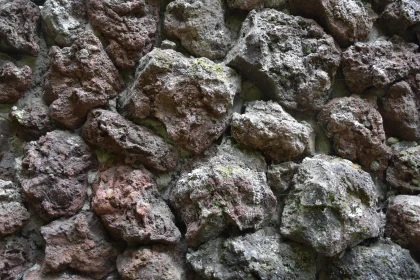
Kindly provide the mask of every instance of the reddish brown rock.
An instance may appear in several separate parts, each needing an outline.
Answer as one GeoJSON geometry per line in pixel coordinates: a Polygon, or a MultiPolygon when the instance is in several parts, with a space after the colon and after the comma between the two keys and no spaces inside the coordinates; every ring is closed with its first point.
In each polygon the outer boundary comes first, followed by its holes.
{"type": "Polygon", "coordinates": [[[42,271],[41,266],[37,264],[26,271],[23,276],[22,280],[75,280],[92,280],[93,278],[88,277],[75,274],[70,272],[54,273],[46,273],[42,271]]]}
{"type": "Polygon", "coordinates": [[[117,256],[117,252],[107,240],[105,231],[102,226],[98,218],[92,212],[82,212],[68,219],[63,219],[55,221],[41,228],[41,232],[46,244],[44,270],[47,272],[57,272],[67,268],[71,268],[84,274],[96,279],[100,279],[115,269],[115,260],[117,256]]]}
{"type": "Polygon", "coordinates": [[[135,170],[127,166],[115,166],[100,173],[99,179],[93,186],[92,210],[98,215],[109,232],[114,236],[125,240],[130,244],[161,243],[165,243],[169,244],[178,242],[181,236],[180,232],[174,223],[174,217],[169,208],[160,196],[156,184],[152,178],[150,173],[145,169],[135,170]]]}
{"type": "Polygon", "coordinates": [[[14,53],[14,52],[33,55],[33,56],[37,56],[39,52],[39,47],[38,43],[39,39],[37,34],[40,24],[40,11],[37,5],[29,0],[0,0],[0,51],[10,52],[14,53]]]}
{"type": "Polygon", "coordinates": [[[4,240],[0,240],[0,279],[5,280],[16,280],[20,278],[22,274],[26,269],[29,264],[29,254],[30,249],[28,241],[23,238],[16,237],[12,237],[4,240]]]}
{"type": "Polygon", "coordinates": [[[388,162],[391,156],[391,152],[389,147],[385,145],[385,135],[382,118],[378,111],[366,101],[360,98],[354,97],[345,97],[343,98],[336,98],[330,101],[318,115],[318,122],[323,128],[326,134],[333,142],[334,150],[338,156],[354,161],[358,162],[367,170],[377,175],[382,176],[388,165],[388,162]]]}
{"type": "Polygon", "coordinates": [[[155,0],[136,0],[126,1],[104,0],[87,0],[87,9],[89,18],[92,25],[103,34],[109,40],[109,44],[106,50],[109,56],[118,67],[125,68],[133,68],[140,59],[154,47],[158,36],[159,10],[159,1],[155,0]]]}
{"type": "Polygon", "coordinates": [[[82,125],[88,113],[92,108],[105,105],[109,99],[116,96],[123,89],[123,82],[119,73],[106,54],[99,39],[94,35],[92,31],[86,31],[79,34],[72,46],[61,49],[55,46],[50,49],[50,66],[45,81],[45,89],[44,98],[46,102],[50,107],[51,118],[67,128],[73,129],[82,125]]]}
{"type": "Polygon", "coordinates": [[[74,215],[83,205],[86,198],[86,194],[88,174],[88,170],[94,166],[95,159],[93,153],[80,136],[66,131],[55,130],[46,134],[37,141],[28,143],[25,147],[25,153],[22,163],[22,169],[23,177],[21,182],[27,201],[38,213],[42,217],[46,219],[74,215]]]}
{"type": "Polygon", "coordinates": [[[391,162],[390,166],[387,170],[386,175],[386,179],[389,184],[393,187],[399,189],[401,192],[406,193],[420,192],[420,145],[415,147],[411,147],[394,153],[391,162]]]}
{"type": "Polygon", "coordinates": [[[0,103],[13,103],[19,100],[22,95],[28,88],[31,80],[32,72],[31,67],[27,66],[20,68],[16,66],[13,63],[9,62],[0,66],[0,103]]]}
{"type": "Polygon", "coordinates": [[[138,161],[146,166],[159,171],[167,171],[175,168],[177,163],[177,152],[172,146],[164,142],[162,138],[154,134],[146,128],[135,124],[127,120],[117,113],[112,112],[100,109],[96,109],[91,111],[85,124],[82,131],[83,138],[89,143],[102,148],[111,152],[125,156],[130,161],[138,161]]]}

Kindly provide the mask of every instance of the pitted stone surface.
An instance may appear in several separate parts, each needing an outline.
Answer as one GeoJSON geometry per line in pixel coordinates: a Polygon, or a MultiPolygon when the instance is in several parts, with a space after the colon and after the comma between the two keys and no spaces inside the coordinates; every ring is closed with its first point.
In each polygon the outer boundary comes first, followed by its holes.
{"type": "Polygon", "coordinates": [[[11,62],[8,62],[1,65],[0,62],[0,103],[15,103],[29,87],[31,81],[32,71],[29,66],[25,66],[20,68],[16,66],[11,62]]]}
{"type": "Polygon", "coordinates": [[[398,189],[404,193],[420,192],[420,146],[415,146],[395,152],[392,158],[390,166],[386,172],[386,181],[394,188],[398,189]]]}

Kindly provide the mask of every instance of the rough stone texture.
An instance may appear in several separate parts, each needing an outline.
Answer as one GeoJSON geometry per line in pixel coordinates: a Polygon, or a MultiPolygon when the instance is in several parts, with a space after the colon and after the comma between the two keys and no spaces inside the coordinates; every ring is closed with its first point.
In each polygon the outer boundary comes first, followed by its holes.
{"type": "Polygon", "coordinates": [[[46,134],[37,141],[28,143],[25,147],[25,153],[22,163],[22,172],[23,177],[21,183],[28,203],[36,210],[39,215],[45,219],[74,215],[83,205],[86,198],[88,172],[94,165],[95,161],[93,153],[80,136],[66,131],[55,130],[46,134]]]}
{"type": "Polygon", "coordinates": [[[9,181],[5,181],[0,179],[0,236],[5,235],[11,234],[17,230],[22,227],[26,220],[28,220],[30,216],[29,213],[23,204],[23,200],[19,188],[9,181]]]}
{"type": "Polygon", "coordinates": [[[44,270],[47,272],[55,272],[71,268],[98,280],[115,269],[115,260],[117,256],[117,252],[106,239],[105,232],[98,218],[92,212],[82,212],[68,219],[63,219],[55,221],[41,228],[41,232],[46,242],[44,270]]]}
{"type": "Polygon", "coordinates": [[[368,1],[358,0],[329,0],[325,1],[321,0],[289,0],[290,6],[293,13],[299,15],[316,19],[322,24],[341,46],[346,47],[354,43],[355,42],[365,40],[369,34],[374,22],[377,17],[376,13],[372,10],[371,5],[368,1]]]}
{"type": "Polygon", "coordinates": [[[363,43],[359,42],[348,48],[342,55],[342,67],[346,83],[352,92],[361,93],[368,88],[373,87],[381,89],[388,85],[404,78],[411,74],[418,72],[420,68],[420,54],[417,52],[418,46],[414,44],[406,42],[396,35],[387,41],[384,36],[373,42],[363,43]]]}
{"type": "Polygon", "coordinates": [[[403,35],[404,31],[413,26],[420,23],[420,2],[417,0],[389,0],[383,2],[389,2],[382,13],[379,22],[389,33],[394,34],[399,34],[403,35]]]}
{"type": "Polygon", "coordinates": [[[262,150],[267,157],[275,162],[282,162],[300,158],[306,155],[312,154],[314,151],[315,135],[314,131],[310,125],[306,123],[300,123],[287,113],[283,109],[278,103],[259,101],[248,103],[244,114],[234,113],[232,120],[231,129],[232,136],[239,142],[251,148],[262,150]]]}
{"type": "Polygon", "coordinates": [[[264,6],[264,0],[227,0],[227,4],[230,9],[250,10],[252,10],[256,8],[260,8],[264,6]]]}
{"type": "Polygon", "coordinates": [[[92,108],[105,105],[109,99],[116,96],[123,89],[123,82],[119,73],[106,54],[99,39],[90,31],[86,31],[79,34],[72,46],[61,49],[55,46],[50,49],[50,67],[47,74],[44,87],[45,91],[44,98],[47,104],[50,105],[50,112],[51,118],[67,128],[73,129],[82,125],[88,113],[92,108]]]}
{"type": "Polygon", "coordinates": [[[39,52],[39,48],[38,43],[39,39],[37,34],[40,24],[40,19],[41,17],[39,8],[35,4],[28,0],[0,0],[0,51],[15,53],[22,53],[37,56],[39,52]]]}
{"type": "Polygon", "coordinates": [[[328,256],[336,255],[346,249],[359,243],[368,238],[378,237],[380,228],[380,216],[376,212],[377,195],[375,186],[369,174],[361,170],[351,162],[343,159],[322,155],[311,158],[306,158],[302,163],[293,179],[293,187],[286,200],[282,216],[281,234],[291,239],[308,245],[321,254],[328,256]]]}
{"type": "Polygon", "coordinates": [[[17,280],[26,269],[29,264],[29,246],[28,242],[23,238],[15,237],[11,237],[4,240],[0,240],[0,279],[5,280],[17,280]]]}
{"type": "Polygon", "coordinates": [[[227,239],[218,238],[210,241],[199,247],[198,251],[187,254],[187,260],[195,271],[204,279],[217,279],[221,280],[236,279],[262,279],[266,280],[271,279],[316,279],[316,268],[314,254],[304,246],[296,243],[282,241],[279,234],[272,228],[265,228],[254,233],[227,239]]]}
{"type": "Polygon", "coordinates": [[[344,256],[333,263],[330,279],[335,280],[347,279],[362,280],[368,279],[381,280],[419,279],[420,269],[417,263],[413,260],[408,251],[390,241],[382,240],[374,244],[373,244],[368,247],[364,246],[357,246],[348,251],[344,256]]]}
{"type": "Polygon", "coordinates": [[[41,266],[37,264],[26,271],[23,276],[22,280],[92,280],[92,278],[83,276],[68,272],[56,273],[53,274],[49,273],[44,273],[41,268],[41,266]]]}
{"type": "Polygon", "coordinates": [[[382,118],[379,112],[371,105],[366,101],[357,97],[345,97],[343,98],[336,98],[329,102],[318,115],[318,122],[323,128],[326,134],[333,142],[333,148],[338,156],[354,161],[359,162],[367,170],[374,173],[379,176],[383,176],[383,174],[388,165],[388,162],[391,156],[391,152],[389,147],[385,145],[385,135],[382,118]]]}
{"type": "Polygon", "coordinates": [[[276,199],[267,184],[265,172],[266,168],[265,163],[261,157],[251,153],[245,153],[233,146],[226,143],[218,147],[218,151],[198,165],[184,171],[170,195],[171,204],[187,227],[186,240],[190,246],[196,246],[217,236],[227,228],[243,230],[260,228],[267,224],[276,207],[276,199]]]}
{"type": "Polygon", "coordinates": [[[91,24],[98,30],[109,40],[109,44],[106,49],[109,56],[118,67],[125,68],[130,68],[134,67],[139,59],[152,50],[157,40],[158,34],[159,12],[159,1],[155,0],[133,0],[129,1],[103,0],[86,0],[88,13],[91,24]]]}
{"type": "Polygon", "coordinates": [[[226,8],[223,0],[176,0],[168,4],[166,9],[164,27],[165,32],[169,37],[179,39],[184,47],[195,56],[202,57],[206,57],[210,59],[223,59],[233,44],[236,34],[229,29],[225,20],[225,12],[226,8]]]}
{"type": "Polygon", "coordinates": [[[150,116],[156,117],[165,125],[170,139],[196,154],[201,153],[213,143],[226,129],[230,120],[232,107],[235,94],[240,91],[240,79],[235,71],[221,64],[217,64],[205,58],[195,59],[186,57],[176,51],[155,49],[141,60],[134,81],[120,97],[119,103],[121,113],[130,118],[144,118],[150,116]]]}
{"type": "Polygon", "coordinates": [[[268,184],[276,196],[283,194],[290,188],[292,184],[292,180],[294,175],[298,169],[299,165],[293,162],[285,162],[280,164],[274,164],[270,166],[267,172],[267,178],[268,184]]]}
{"type": "MultiPolygon", "coordinates": [[[[7,118],[5,117],[0,116],[0,163],[3,158],[10,150],[10,141],[11,131],[10,124],[7,118]]],[[[2,180],[1,172],[0,170],[0,180],[1,178],[2,180]]],[[[0,168],[1,170],[1,162],[0,164],[0,168]]]]}
{"type": "Polygon", "coordinates": [[[383,118],[385,131],[386,131],[387,135],[396,137],[404,140],[411,141],[419,140],[420,138],[420,73],[409,77],[392,85],[387,92],[384,98],[381,99],[379,111],[380,111],[383,118]]]}
{"type": "Polygon", "coordinates": [[[179,249],[161,245],[154,245],[150,246],[144,246],[137,249],[128,249],[122,254],[117,257],[117,268],[119,273],[124,280],[133,280],[137,279],[148,280],[164,280],[169,279],[178,280],[182,280],[186,279],[185,264],[184,266],[185,259],[181,257],[182,253],[179,249]]]}
{"type": "Polygon", "coordinates": [[[411,147],[397,152],[393,155],[390,166],[387,170],[386,175],[386,180],[392,187],[396,188],[405,193],[420,192],[420,145],[415,147],[411,147]]]}
{"type": "Polygon", "coordinates": [[[0,103],[13,103],[19,100],[22,95],[28,88],[31,81],[32,71],[29,66],[25,66],[20,68],[16,66],[11,62],[0,65],[0,103]]]}
{"type": "Polygon", "coordinates": [[[100,173],[99,179],[93,186],[93,192],[92,207],[94,212],[101,218],[102,222],[111,234],[119,238],[126,240],[129,244],[160,243],[172,244],[178,242],[181,236],[180,232],[174,223],[174,217],[169,208],[160,196],[156,184],[147,170],[143,169],[135,170],[127,166],[115,166],[100,173]]]}
{"type": "Polygon", "coordinates": [[[41,10],[41,13],[44,23],[46,34],[52,38],[57,45],[61,46],[69,46],[76,40],[78,33],[83,32],[88,21],[85,3],[85,0],[47,0],[44,4],[41,10]]]}
{"type": "Polygon", "coordinates": [[[164,142],[162,138],[154,134],[146,128],[135,124],[125,119],[117,113],[112,112],[100,109],[96,109],[91,111],[85,124],[82,131],[83,138],[89,143],[97,146],[114,153],[123,155],[130,161],[138,161],[146,166],[159,171],[167,171],[175,168],[177,163],[177,152],[172,146],[164,142]]]}
{"type": "Polygon", "coordinates": [[[325,33],[322,28],[312,20],[291,16],[272,9],[265,9],[261,11],[251,11],[243,24],[240,32],[241,36],[235,46],[226,57],[226,62],[249,80],[254,82],[263,92],[287,108],[301,110],[319,110],[328,99],[330,90],[338,67],[340,63],[340,51],[336,46],[333,38],[325,33]]]}

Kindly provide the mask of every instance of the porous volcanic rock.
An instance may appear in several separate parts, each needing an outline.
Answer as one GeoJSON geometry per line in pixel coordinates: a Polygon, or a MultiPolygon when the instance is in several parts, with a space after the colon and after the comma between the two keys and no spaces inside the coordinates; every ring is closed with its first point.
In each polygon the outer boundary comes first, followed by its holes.
{"type": "Polygon", "coordinates": [[[46,134],[37,141],[29,142],[25,147],[25,153],[22,163],[22,172],[23,177],[21,182],[27,202],[33,207],[42,218],[47,219],[63,216],[70,216],[75,214],[83,205],[86,198],[88,171],[94,167],[95,161],[93,153],[80,136],[66,131],[55,130],[46,134]]]}
{"type": "Polygon", "coordinates": [[[56,273],[44,273],[42,270],[40,265],[36,264],[25,272],[23,276],[22,280],[71,280],[91,280],[94,278],[79,275],[72,273],[68,272],[56,273]]]}
{"type": "Polygon", "coordinates": [[[226,8],[224,0],[176,0],[168,4],[166,9],[164,27],[165,32],[169,37],[179,39],[184,47],[192,54],[199,57],[206,57],[213,60],[223,59],[231,47],[234,42],[236,35],[233,31],[229,29],[225,20],[225,14],[226,8]]]}
{"type": "Polygon", "coordinates": [[[45,87],[44,99],[49,106],[51,118],[67,128],[73,129],[82,125],[88,113],[92,108],[105,105],[109,99],[116,96],[123,89],[123,82],[119,73],[106,54],[99,39],[91,31],[80,32],[72,47],[66,47],[61,49],[55,46],[50,49],[50,66],[45,81],[45,87]]]}
{"type": "Polygon", "coordinates": [[[371,5],[369,1],[357,0],[329,0],[325,1],[321,0],[289,0],[290,8],[293,13],[299,15],[317,20],[323,25],[341,46],[346,47],[355,42],[365,40],[369,34],[374,22],[377,17],[376,13],[372,10],[371,5]]]}
{"type": "Polygon", "coordinates": [[[161,243],[173,244],[179,241],[181,235],[174,223],[174,217],[170,209],[160,196],[156,184],[152,178],[152,175],[145,169],[132,169],[131,167],[123,166],[115,166],[100,173],[98,181],[93,186],[92,210],[100,217],[102,222],[110,233],[118,238],[122,238],[130,244],[161,243]]]}
{"type": "Polygon", "coordinates": [[[185,280],[186,278],[185,263],[184,265],[185,260],[182,256],[182,252],[179,249],[162,245],[153,245],[149,246],[143,246],[137,249],[128,249],[122,254],[117,257],[117,268],[119,273],[124,280],[164,280],[168,279],[179,280],[185,280]]]}
{"type": "Polygon", "coordinates": [[[76,40],[78,33],[84,31],[85,27],[88,22],[88,18],[86,10],[86,0],[46,0],[41,10],[41,13],[44,23],[46,34],[52,38],[57,45],[62,46],[69,46],[76,40]]]}
{"type": "Polygon", "coordinates": [[[37,56],[39,52],[39,48],[38,41],[39,41],[38,32],[40,25],[40,21],[41,17],[39,7],[29,0],[0,0],[0,51],[15,53],[29,54],[30,55],[37,56]]]}
{"type": "Polygon", "coordinates": [[[91,24],[105,36],[109,42],[106,50],[111,59],[118,67],[125,68],[133,68],[140,59],[154,47],[158,37],[159,11],[159,1],[155,0],[133,0],[129,1],[109,0],[87,0],[87,10],[91,24]]]}
{"type": "Polygon", "coordinates": [[[322,110],[318,115],[318,121],[324,130],[326,134],[333,142],[333,146],[334,150],[338,156],[354,161],[359,162],[363,167],[379,176],[383,176],[383,173],[388,166],[388,162],[391,157],[391,150],[385,143],[385,133],[383,127],[383,121],[379,112],[368,102],[358,97],[344,97],[342,98],[336,98],[330,101],[322,110]]]}
{"type": "Polygon", "coordinates": [[[197,251],[193,252],[187,254],[187,260],[195,271],[204,279],[219,279],[219,280],[232,279],[316,279],[316,268],[314,254],[310,249],[300,244],[286,241],[282,241],[280,235],[272,228],[265,228],[253,233],[242,236],[225,239],[219,238],[212,240],[200,246],[197,251]]]}
{"type": "Polygon", "coordinates": [[[95,109],[89,113],[87,121],[83,127],[82,134],[83,138],[89,143],[114,153],[123,155],[130,161],[138,161],[146,166],[159,171],[167,171],[175,168],[177,163],[178,154],[174,147],[164,142],[162,138],[156,135],[146,128],[135,124],[127,120],[117,113],[112,112],[100,109],[95,109]]]}
{"type": "Polygon", "coordinates": [[[252,10],[256,8],[262,8],[264,5],[264,0],[227,0],[227,4],[230,9],[250,10],[252,10]]]}
{"type": "Polygon", "coordinates": [[[387,170],[386,175],[386,180],[392,187],[396,188],[405,193],[420,192],[420,146],[415,146],[417,147],[412,147],[398,151],[393,155],[390,166],[387,170]]]}
{"type": "Polygon", "coordinates": [[[23,203],[23,198],[21,197],[21,193],[18,187],[10,181],[5,181],[0,179],[0,236],[5,235],[11,234],[17,230],[22,227],[26,220],[28,220],[30,216],[28,212],[23,203]]]}
{"type": "Polygon", "coordinates": [[[242,26],[241,35],[235,46],[228,54],[225,61],[247,79],[253,82],[266,94],[287,108],[308,111],[319,110],[328,99],[330,89],[334,80],[335,74],[341,60],[339,48],[335,44],[334,39],[325,33],[321,27],[312,20],[306,19],[301,17],[288,15],[272,9],[265,9],[261,11],[251,11],[242,26]]]}
{"type": "Polygon", "coordinates": [[[177,212],[187,227],[186,240],[190,246],[196,246],[217,236],[227,228],[243,230],[260,228],[267,224],[276,208],[276,199],[267,184],[265,172],[266,168],[264,160],[256,154],[243,152],[233,145],[226,143],[219,147],[216,153],[203,160],[200,164],[194,164],[190,170],[186,168],[170,194],[170,203],[177,212]]]}
{"type": "Polygon", "coordinates": [[[182,54],[172,50],[155,49],[140,61],[134,81],[120,97],[119,104],[121,113],[130,118],[144,118],[149,116],[158,118],[165,125],[170,139],[196,154],[200,153],[210,146],[212,142],[221,136],[229,124],[234,97],[236,93],[240,91],[240,78],[234,70],[221,64],[217,64],[205,58],[187,58],[182,54]]]}
{"type": "Polygon", "coordinates": [[[57,272],[69,268],[73,269],[96,279],[100,279],[115,269],[115,261],[118,253],[106,239],[106,234],[98,218],[91,212],[84,211],[67,219],[56,220],[41,228],[41,232],[46,244],[44,270],[47,272],[57,272]]]}
{"type": "Polygon", "coordinates": [[[336,255],[346,249],[359,243],[368,238],[377,237],[380,232],[380,216],[376,212],[377,195],[375,186],[369,174],[363,171],[350,161],[324,155],[319,155],[312,158],[306,158],[299,167],[293,179],[293,186],[286,200],[282,216],[281,234],[291,239],[308,245],[321,254],[328,256],[336,255]]]}
{"type": "Polygon", "coordinates": [[[25,66],[21,68],[17,67],[12,62],[8,62],[0,65],[0,103],[15,103],[29,87],[31,81],[32,71],[29,66],[25,66]]]}
{"type": "MultiPolygon", "coordinates": [[[[4,156],[4,155],[10,151],[10,145],[11,129],[9,120],[5,117],[0,116],[0,163],[4,156]]],[[[2,178],[0,174],[0,178],[2,178]]]]}
{"type": "Polygon", "coordinates": [[[388,0],[383,2],[387,3],[384,10],[381,15],[379,21],[382,27],[386,28],[386,31],[392,34],[398,34],[403,35],[406,30],[420,23],[420,2],[417,0],[414,1],[410,0],[388,0]]]}
{"type": "Polygon", "coordinates": [[[30,249],[28,241],[26,239],[14,236],[13,236],[4,240],[0,240],[0,279],[5,280],[15,280],[19,278],[26,269],[29,264],[29,259],[30,249]]]}
{"type": "Polygon", "coordinates": [[[272,190],[275,195],[278,196],[284,193],[290,188],[292,184],[292,180],[294,175],[298,169],[299,165],[295,163],[290,161],[291,162],[286,162],[269,166],[267,173],[267,178],[268,184],[272,190]]]}
{"type": "Polygon", "coordinates": [[[403,249],[398,245],[390,241],[384,240],[380,240],[380,241],[369,246],[357,246],[347,251],[341,259],[337,259],[332,265],[330,279],[334,280],[349,279],[359,280],[372,279],[384,279],[388,280],[411,279],[419,279],[420,271],[419,265],[412,258],[408,250],[403,249]]]}
{"type": "Polygon", "coordinates": [[[420,71],[420,55],[417,50],[419,45],[405,42],[401,37],[394,36],[388,40],[384,36],[373,42],[364,43],[359,42],[348,48],[342,55],[342,68],[346,83],[352,92],[357,93],[361,93],[368,88],[373,87],[380,89],[410,75],[420,71]]]}
{"type": "Polygon", "coordinates": [[[231,129],[232,136],[239,142],[251,148],[262,150],[267,157],[275,162],[282,162],[300,158],[306,155],[312,154],[314,151],[315,135],[314,131],[310,125],[306,123],[300,123],[287,113],[283,109],[278,103],[272,102],[256,101],[248,104],[244,114],[234,113],[232,120],[231,129]]]}

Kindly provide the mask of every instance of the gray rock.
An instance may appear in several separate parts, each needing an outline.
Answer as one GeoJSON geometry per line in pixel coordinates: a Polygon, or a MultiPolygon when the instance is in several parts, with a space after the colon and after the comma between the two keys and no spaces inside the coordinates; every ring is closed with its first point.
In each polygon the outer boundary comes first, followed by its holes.
{"type": "Polygon", "coordinates": [[[340,51],[336,46],[333,38],[326,34],[321,27],[312,20],[288,15],[272,9],[265,9],[261,11],[251,11],[242,26],[241,35],[235,46],[228,54],[225,61],[247,79],[253,82],[266,94],[287,108],[308,111],[319,110],[328,99],[330,89],[333,83],[336,71],[340,63],[340,51]]]}
{"type": "Polygon", "coordinates": [[[233,280],[234,279],[260,279],[264,280],[273,279],[316,279],[316,268],[314,254],[303,245],[292,242],[282,241],[280,235],[272,228],[265,228],[254,233],[226,239],[220,238],[208,242],[199,247],[197,251],[187,254],[187,261],[198,274],[205,279],[233,280]]]}
{"type": "Polygon", "coordinates": [[[29,264],[29,252],[30,248],[27,240],[13,235],[3,240],[0,240],[0,279],[5,280],[15,280],[20,279],[24,271],[28,268],[29,264]]]}
{"type": "Polygon", "coordinates": [[[30,66],[18,67],[11,62],[3,63],[2,64],[0,60],[0,103],[14,103],[20,99],[23,94],[28,88],[31,81],[32,71],[30,66]]]}
{"type": "Polygon", "coordinates": [[[176,143],[197,154],[201,153],[212,144],[214,140],[218,139],[226,129],[229,124],[235,94],[240,91],[240,78],[234,70],[221,64],[217,64],[205,58],[187,58],[180,53],[170,50],[155,49],[144,57],[139,64],[134,81],[119,98],[119,108],[121,113],[131,119],[151,117],[157,118],[165,125],[169,138],[176,143]]]}
{"type": "Polygon", "coordinates": [[[312,158],[306,158],[299,167],[297,172],[293,179],[293,187],[286,200],[286,204],[282,215],[281,234],[291,239],[308,245],[322,255],[331,256],[338,254],[347,248],[355,245],[368,238],[377,237],[380,231],[380,216],[376,212],[377,195],[375,191],[376,188],[369,174],[361,170],[351,162],[343,159],[323,155],[319,155],[312,158]]]}
{"type": "Polygon", "coordinates": [[[227,0],[227,4],[230,9],[250,10],[252,10],[256,8],[262,8],[264,5],[264,0],[227,0]]]}
{"type": "Polygon", "coordinates": [[[311,126],[306,123],[300,123],[287,113],[283,109],[279,104],[272,102],[256,101],[248,104],[244,114],[234,113],[232,120],[231,129],[232,136],[239,142],[251,148],[262,150],[267,157],[275,162],[282,162],[300,158],[313,153],[315,149],[315,135],[311,126]]]}
{"type": "Polygon", "coordinates": [[[80,275],[69,272],[53,273],[44,273],[42,270],[40,265],[36,264],[25,272],[23,276],[22,280],[72,280],[90,280],[94,279],[86,276],[80,276],[80,275]]]}
{"type": "Polygon", "coordinates": [[[404,35],[409,28],[419,24],[420,22],[420,2],[417,0],[389,0],[383,1],[387,4],[384,9],[380,17],[379,22],[389,33],[394,34],[404,35]]]}
{"type": "Polygon", "coordinates": [[[402,192],[406,193],[419,192],[420,190],[420,146],[417,146],[398,151],[393,155],[390,166],[386,172],[386,179],[389,184],[393,187],[398,189],[402,192]]]}
{"type": "Polygon", "coordinates": [[[268,184],[276,196],[277,197],[285,193],[290,187],[292,183],[292,180],[295,174],[298,169],[299,165],[293,162],[286,162],[279,164],[274,164],[270,166],[267,172],[267,176],[268,184]]]}

